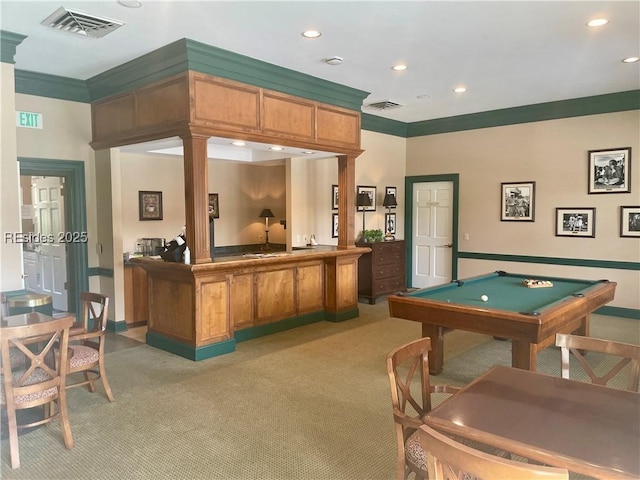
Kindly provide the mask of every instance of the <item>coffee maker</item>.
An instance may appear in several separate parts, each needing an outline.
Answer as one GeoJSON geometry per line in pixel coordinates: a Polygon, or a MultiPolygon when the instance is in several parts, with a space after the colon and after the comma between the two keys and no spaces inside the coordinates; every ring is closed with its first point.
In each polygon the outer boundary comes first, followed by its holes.
{"type": "Polygon", "coordinates": [[[138,253],[146,256],[157,255],[164,251],[165,243],[165,238],[139,238],[136,243],[136,253],[138,253]]]}

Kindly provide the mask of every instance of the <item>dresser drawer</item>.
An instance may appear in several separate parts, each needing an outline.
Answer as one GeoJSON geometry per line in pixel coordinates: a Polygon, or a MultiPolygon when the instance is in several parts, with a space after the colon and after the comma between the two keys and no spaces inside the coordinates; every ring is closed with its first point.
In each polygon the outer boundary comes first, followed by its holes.
{"type": "Polygon", "coordinates": [[[375,281],[372,287],[372,295],[375,296],[381,295],[389,293],[393,293],[405,290],[405,284],[404,277],[390,277],[392,278],[379,279],[375,281]]]}
{"type": "Polygon", "coordinates": [[[386,278],[391,277],[398,277],[404,275],[404,262],[401,264],[396,261],[392,263],[386,264],[379,264],[373,266],[373,277],[377,280],[386,278]]]}

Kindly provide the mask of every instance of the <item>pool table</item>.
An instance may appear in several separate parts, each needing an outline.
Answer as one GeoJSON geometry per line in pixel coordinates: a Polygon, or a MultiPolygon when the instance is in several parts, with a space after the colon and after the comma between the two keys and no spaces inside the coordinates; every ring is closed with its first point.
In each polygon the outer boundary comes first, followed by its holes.
{"type": "Polygon", "coordinates": [[[589,314],[614,299],[616,283],[605,280],[597,281],[517,274],[499,271],[463,280],[456,280],[444,285],[422,289],[404,294],[388,296],[389,313],[393,317],[422,322],[422,336],[431,338],[432,349],[429,355],[430,374],[437,375],[443,370],[443,339],[446,332],[457,329],[491,335],[497,338],[512,340],[512,366],[536,372],[537,353],[555,342],[555,333],[571,333],[589,336],[589,314]],[[545,288],[527,288],[522,281],[530,278],[552,282],[553,286],[545,288]],[[485,302],[483,296],[489,297],[485,302]]]}

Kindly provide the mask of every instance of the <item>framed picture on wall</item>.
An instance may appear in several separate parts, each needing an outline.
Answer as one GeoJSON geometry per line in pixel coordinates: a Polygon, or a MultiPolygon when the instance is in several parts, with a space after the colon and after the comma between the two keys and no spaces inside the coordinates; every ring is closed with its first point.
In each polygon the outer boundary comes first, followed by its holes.
{"type": "Polygon", "coordinates": [[[589,177],[588,194],[613,193],[631,193],[631,147],[620,148],[603,150],[592,150],[588,152],[588,165],[589,177]]]}
{"type": "Polygon", "coordinates": [[[139,191],[139,221],[156,220],[163,220],[162,192],[161,191],[139,191]]]}
{"type": "Polygon", "coordinates": [[[208,210],[210,218],[219,218],[219,212],[220,214],[219,205],[219,195],[216,193],[210,193],[208,196],[208,210]]]}
{"type": "Polygon", "coordinates": [[[535,221],[535,182],[530,181],[528,182],[523,182],[501,183],[501,221],[535,221]]]}
{"type": "Polygon", "coordinates": [[[332,209],[337,211],[338,207],[338,203],[339,199],[338,194],[338,185],[333,184],[335,185],[332,185],[332,209]]]}
{"type": "Polygon", "coordinates": [[[556,236],[585,237],[595,238],[595,208],[556,208],[556,236]]]}
{"type": "Polygon", "coordinates": [[[332,216],[332,238],[338,238],[338,229],[339,231],[338,222],[338,213],[333,213],[332,216]]]}
{"type": "Polygon", "coordinates": [[[396,213],[385,213],[385,225],[386,233],[395,234],[396,234],[396,213]]]}
{"type": "Polygon", "coordinates": [[[621,216],[620,221],[620,237],[633,237],[640,238],[640,206],[620,206],[620,212],[621,216]]]}
{"type": "Polygon", "coordinates": [[[357,194],[359,195],[365,193],[369,198],[370,202],[370,206],[357,206],[357,211],[361,212],[364,211],[376,211],[376,195],[377,187],[373,186],[357,186],[357,194]]]}

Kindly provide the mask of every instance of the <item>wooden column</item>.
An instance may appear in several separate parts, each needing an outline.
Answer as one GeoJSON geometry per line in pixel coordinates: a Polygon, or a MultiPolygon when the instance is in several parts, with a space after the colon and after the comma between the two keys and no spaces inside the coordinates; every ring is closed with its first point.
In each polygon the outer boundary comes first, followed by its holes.
{"type": "Polygon", "coordinates": [[[339,215],[338,234],[338,248],[355,248],[354,233],[354,227],[356,204],[355,165],[356,155],[338,155],[338,189],[339,193],[338,210],[339,215]]]}
{"type": "Polygon", "coordinates": [[[208,137],[191,133],[183,137],[185,201],[185,211],[186,241],[191,253],[191,264],[207,263],[211,261],[209,239],[208,194],[208,164],[207,143],[208,137]]]}

